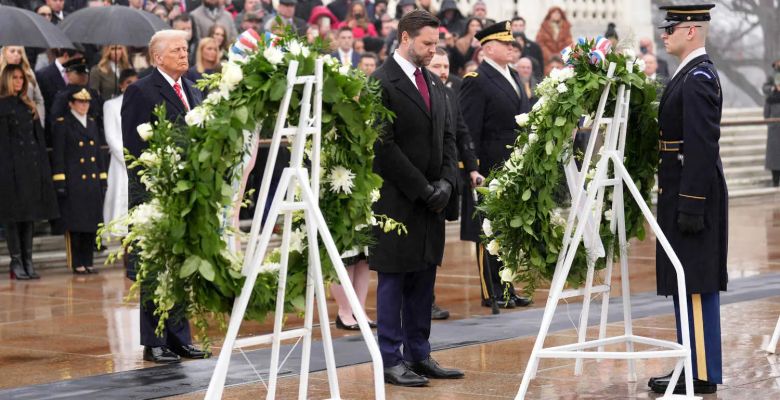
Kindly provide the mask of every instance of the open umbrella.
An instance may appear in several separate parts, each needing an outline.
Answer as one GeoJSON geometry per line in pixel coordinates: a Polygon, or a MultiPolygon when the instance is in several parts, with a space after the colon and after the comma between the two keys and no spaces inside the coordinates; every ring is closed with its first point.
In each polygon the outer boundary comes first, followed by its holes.
{"type": "Polygon", "coordinates": [[[74,48],[73,44],[62,31],[58,27],[39,15],[33,12],[19,8],[0,5],[0,46],[8,45],[45,48],[74,48]]]}
{"type": "Polygon", "coordinates": [[[60,25],[67,36],[74,42],[101,45],[115,44],[136,47],[146,47],[153,34],[159,30],[170,29],[169,25],[157,16],[153,14],[123,6],[104,6],[85,8],[68,15],[60,25]]]}

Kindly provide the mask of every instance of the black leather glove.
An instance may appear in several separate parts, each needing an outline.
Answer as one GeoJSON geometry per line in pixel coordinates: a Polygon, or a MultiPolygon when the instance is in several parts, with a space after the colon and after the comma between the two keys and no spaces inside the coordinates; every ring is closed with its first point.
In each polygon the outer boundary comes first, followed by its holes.
{"type": "Polygon", "coordinates": [[[704,221],[704,215],[698,215],[690,214],[683,212],[679,212],[677,220],[678,229],[684,234],[696,234],[704,230],[705,226],[704,221]]]}
{"type": "Polygon", "coordinates": [[[430,186],[432,186],[434,190],[425,201],[430,211],[440,212],[447,206],[452,190],[450,183],[444,180],[438,180],[433,182],[430,186]]]}
{"type": "Polygon", "coordinates": [[[67,188],[65,187],[59,187],[55,189],[57,197],[67,197],[67,188]]]}

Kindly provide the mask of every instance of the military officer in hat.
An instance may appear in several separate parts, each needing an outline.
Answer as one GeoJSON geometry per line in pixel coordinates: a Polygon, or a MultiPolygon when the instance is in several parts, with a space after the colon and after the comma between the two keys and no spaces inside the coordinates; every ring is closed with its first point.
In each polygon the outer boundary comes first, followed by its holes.
{"type": "MultiPolygon", "coordinates": [[[[69,61],[63,64],[68,80],[68,84],[61,90],[57,92],[52,103],[51,110],[47,110],[47,118],[51,124],[59,118],[70,113],[69,102],[69,96],[78,89],[86,88],[89,78],[89,68],[84,58],[77,58],[69,61]]],[[[89,110],[89,115],[96,119],[99,124],[99,128],[102,136],[102,101],[98,93],[91,89],[87,88],[91,98],[89,110]]]]}
{"type": "MultiPolygon", "coordinates": [[[[722,93],[717,70],[704,49],[709,26],[711,3],[685,6],[665,6],[660,8],[667,12],[662,35],[666,51],[680,60],[680,65],[665,90],[659,105],[659,139],[660,161],[658,173],[658,222],[680,261],[685,273],[689,326],[680,327],[679,304],[675,271],[670,260],[659,244],[656,251],[657,289],[659,295],[673,295],[677,320],[678,342],[682,342],[681,329],[689,329],[695,393],[714,393],[722,379],[722,373],[719,292],[727,289],[728,194],[719,152],[720,123],[722,104],[722,93]]],[[[650,379],[648,384],[656,393],[664,393],[669,383],[669,375],[650,379]]],[[[680,378],[675,393],[684,393],[684,380],[680,378]]]]}
{"type": "MultiPolygon", "coordinates": [[[[459,99],[464,118],[473,141],[479,161],[479,174],[486,176],[508,159],[517,134],[516,115],[529,112],[530,104],[517,73],[508,66],[512,59],[514,39],[511,32],[511,24],[508,20],[492,25],[478,32],[474,37],[480,41],[485,58],[476,71],[465,75],[459,95],[459,99]]],[[[497,301],[500,307],[511,308],[518,306],[526,306],[531,302],[527,299],[516,295],[512,284],[500,282],[499,274],[502,264],[495,256],[488,254],[480,239],[481,227],[474,215],[474,203],[468,186],[462,196],[461,229],[461,239],[477,242],[477,259],[482,287],[482,306],[490,307],[493,301],[497,301]],[[509,292],[509,298],[504,297],[505,290],[509,292]]]]}
{"type": "Polygon", "coordinates": [[[52,176],[58,199],[63,226],[65,230],[67,263],[75,274],[97,273],[93,266],[93,252],[98,224],[102,222],[103,197],[107,184],[107,171],[100,148],[101,142],[97,121],[88,113],[92,97],[86,88],[72,88],[67,96],[69,111],[56,119],[53,128],[52,176]]]}

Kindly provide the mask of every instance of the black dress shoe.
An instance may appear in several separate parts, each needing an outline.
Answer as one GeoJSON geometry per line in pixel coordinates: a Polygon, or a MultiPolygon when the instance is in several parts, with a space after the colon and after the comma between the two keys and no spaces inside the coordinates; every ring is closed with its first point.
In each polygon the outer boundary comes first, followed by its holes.
{"type": "Polygon", "coordinates": [[[359,331],[360,329],[359,325],[357,323],[349,325],[344,324],[339,315],[337,315],[336,322],[336,327],[339,329],[353,331],[359,331]]]}
{"type": "Polygon", "coordinates": [[[525,297],[519,296],[515,294],[510,295],[510,299],[514,301],[515,305],[518,307],[524,307],[528,306],[533,303],[532,302],[531,300],[525,297]]]}
{"type": "MultiPolygon", "coordinates": [[[[699,379],[693,379],[693,390],[695,394],[711,394],[717,392],[717,384],[699,379]]],[[[656,379],[651,386],[652,391],[656,393],[664,394],[669,384],[669,379],[664,380],[662,379],[656,379]]],[[[685,382],[682,374],[676,385],[673,392],[675,394],[685,394],[685,382]]]]}
{"type": "Polygon", "coordinates": [[[384,378],[385,382],[396,386],[413,387],[426,386],[429,382],[427,378],[421,376],[410,370],[405,362],[402,362],[396,366],[384,368],[384,378]]]}
{"type": "MultiPolygon", "coordinates": [[[[371,329],[373,329],[377,328],[377,324],[376,322],[369,319],[368,320],[368,324],[371,329]]],[[[357,322],[357,318],[356,318],[353,313],[353,317],[357,322]]]]}
{"type": "Polygon", "coordinates": [[[180,357],[165,346],[154,347],[146,346],[144,347],[143,360],[150,361],[163,364],[176,363],[180,362],[180,357]]]}
{"type": "Polygon", "coordinates": [[[97,274],[99,273],[97,269],[92,266],[85,266],[87,273],[92,274],[97,274]]]}
{"type": "MultiPolygon", "coordinates": [[[[673,373],[673,371],[672,371],[667,374],[662,376],[654,377],[652,377],[649,379],[647,384],[648,388],[652,388],[653,384],[657,381],[665,381],[668,383],[673,373]]],[[[681,372],[680,378],[678,379],[683,380],[684,380],[684,372],[681,372]]]]}
{"type": "Polygon", "coordinates": [[[203,359],[211,356],[211,353],[200,349],[192,345],[185,345],[183,346],[172,346],[171,350],[179,356],[181,357],[193,359],[203,359]]]}
{"type": "Polygon", "coordinates": [[[441,309],[439,306],[434,303],[432,305],[431,315],[431,319],[434,320],[444,320],[449,318],[450,314],[448,310],[441,309]]]}
{"type": "MultiPolygon", "coordinates": [[[[512,299],[506,300],[503,298],[498,298],[500,299],[495,299],[499,308],[510,309],[515,308],[516,305],[512,299]]],[[[492,306],[491,300],[483,299],[481,303],[483,307],[491,308],[492,306]]]]}
{"type": "Polygon", "coordinates": [[[425,377],[437,379],[459,379],[464,377],[464,374],[461,370],[441,367],[430,355],[426,359],[415,363],[411,363],[410,368],[413,372],[425,377]]]}

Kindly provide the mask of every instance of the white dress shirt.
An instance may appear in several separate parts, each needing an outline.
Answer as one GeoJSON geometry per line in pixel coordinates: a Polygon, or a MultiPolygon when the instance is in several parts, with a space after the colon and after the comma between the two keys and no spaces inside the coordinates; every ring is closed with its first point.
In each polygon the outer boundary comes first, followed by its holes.
{"type": "Polygon", "coordinates": [[[81,124],[85,129],[87,126],[87,115],[81,115],[72,109],[70,110],[72,114],[81,124]]]}
{"type": "Polygon", "coordinates": [[[409,61],[402,57],[398,52],[398,50],[396,50],[393,55],[394,60],[399,64],[403,71],[407,76],[415,87],[419,90],[417,86],[415,77],[414,75],[418,67],[417,67],[409,61]]]}
{"type": "Polygon", "coordinates": [[[489,58],[485,56],[484,61],[494,68],[503,76],[504,76],[511,85],[517,94],[519,95],[519,87],[515,81],[512,77],[508,66],[500,67],[496,62],[489,58]]]}
{"type": "Polygon", "coordinates": [[[673,78],[689,63],[695,58],[706,54],[705,47],[701,47],[694,50],[685,57],[680,64],[675,72],[672,77],[673,78]]]}
{"type": "Polygon", "coordinates": [[[338,50],[339,57],[339,61],[344,65],[352,66],[352,58],[353,50],[351,49],[347,52],[343,51],[340,47],[338,50]]]}

